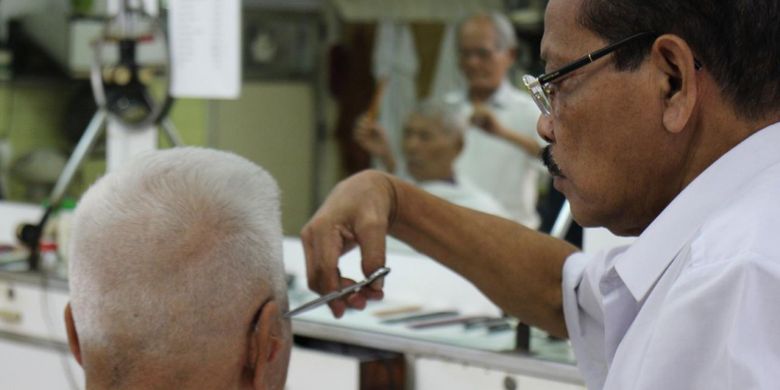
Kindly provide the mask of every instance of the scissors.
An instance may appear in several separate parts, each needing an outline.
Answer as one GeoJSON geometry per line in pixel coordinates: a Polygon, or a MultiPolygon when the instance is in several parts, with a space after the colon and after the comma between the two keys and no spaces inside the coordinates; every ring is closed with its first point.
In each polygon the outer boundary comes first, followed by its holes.
{"type": "Polygon", "coordinates": [[[390,268],[382,267],[375,271],[363,281],[357,283],[339,290],[330,293],[308,302],[302,305],[297,308],[287,312],[284,316],[286,318],[290,318],[323,305],[329,302],[356,292],[360,290],[364,287],[371,284],[377,280],[385,276],[390,272],[390,268]]]}

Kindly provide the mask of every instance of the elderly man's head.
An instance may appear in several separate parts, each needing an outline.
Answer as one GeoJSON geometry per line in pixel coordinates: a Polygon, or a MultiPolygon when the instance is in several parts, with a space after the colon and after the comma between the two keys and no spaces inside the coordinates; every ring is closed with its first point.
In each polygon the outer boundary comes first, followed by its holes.
{"type": "Polygon", "coordinates": [[[517,42],[512,25],[504,15],[497,13],[478,13],[466,19],[459,25],[458,34],[458,42],[459,64],[462,71],[467,80],[471,95],[489,96],[497,89],[505,78],[507,72],[514,62],[517,42]]]}
{"type": "Polygon", "coordinates": [[[444,103],[425,102],[417,106],[405,123],[402,147],[409,174],[417,181],[448,180],[453,178],[453,164],[463,147],[463,136],[466,126],[465,121],[444,103]]]}
{"type": "Polygon", "coordinates": [[[552,113],[539,120],[539,133],[552,143],[546,159],[556,176],[555,184],[570,200],[575,217],[582,225],[603,225],[620,234],[638,234],[700,173],[730,149],[754,132],[780,119],[780,23],[776,21],[780,8],[776,0],[619,0],[550,0],[546,13],[542,52],[547,72],[553,72],[574,60],[637,33],[652,32],[630,42],[613,53],[586,65],[547,85],[552,113]]]}
{"type": "Polygon", "coordinates": [[[236,155],[207,149],[185,148],[151,153],[122,169],[104,177],[85,194],[76,211],[70,257],[71,302],[66,314],[72,350],[84,368],[89,388],[281,388],[285,382],[290,345],[289,321],[282,317],[287,308],[286,286],[282,261],[282,238],[277,185],[272,177],[261,168],[236,155]]]}

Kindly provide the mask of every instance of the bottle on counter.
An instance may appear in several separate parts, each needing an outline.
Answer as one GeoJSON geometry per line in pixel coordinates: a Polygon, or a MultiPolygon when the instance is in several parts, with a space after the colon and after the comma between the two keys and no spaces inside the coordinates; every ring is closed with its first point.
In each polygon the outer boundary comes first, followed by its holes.
{"type": "Polygon", "coordinates": [[[66,269],[67,269],[68,253],[70,241],[72,221],[74,212],[76,205],[76,201],[71,198],[64,198],[57,213],[56,226],[56,234],[57,252],[66,269]]]}

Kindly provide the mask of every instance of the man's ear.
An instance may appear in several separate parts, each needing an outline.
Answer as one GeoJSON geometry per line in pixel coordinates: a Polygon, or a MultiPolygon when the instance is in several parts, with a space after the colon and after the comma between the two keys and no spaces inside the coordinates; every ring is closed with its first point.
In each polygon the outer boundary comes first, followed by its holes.
{"type": "Polygon", "coordinates": [[[247,365],[254,375],[252,381],[254,388],[258,390],[263,389],[283,389],[286,381],[291,344],[291,334],[289,320],[285,319],[276,301],[272,300],[261,306],[256,327],[250,335],[249,342],[249,351],[247,365]]]}
{"type": "Polygon", "coordinates": [[[651,51],[652,61],[658,71],[658,81],[664,101],[663,114],[663,123],[667,131],[674,133],[682,132],[691,119],[699,97],[699,82],[695,65],[694,55],[689,45],[678,36],[667,34],[660,37],[656,40],[651,51]]]}
{"type": "Polygon", "coordinates": [[[76,360],[79,364],[83,366],[82,362],[81,351],[77,331],[75,325],[74,319],[72,313],[70,302],[68,302],[64,311],[64,315],[65,323],[70,350],[76,360]]]}

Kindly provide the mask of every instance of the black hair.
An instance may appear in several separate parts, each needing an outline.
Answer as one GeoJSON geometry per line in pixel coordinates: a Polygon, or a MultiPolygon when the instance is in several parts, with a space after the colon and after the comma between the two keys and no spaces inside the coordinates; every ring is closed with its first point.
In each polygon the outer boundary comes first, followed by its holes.
{"type": "MultiPolygon", "coordinates": [[[[776,0],[583,0],[579,23],[611,43],[639,32],[650,31],[660,34],[671,33],[685,40],[691,47],[696,57],[717,82],[724,97],[729,100],[738,115],[744,119],[765,119],[771,115],[780,112],[780,23],[777,19],[780,14],[780,1],[776,0]]],[[[632,45],[615,53],[615,67],[621,70],[635,70],[646,57],[650,49],[650,45],[632,45]]]]}

